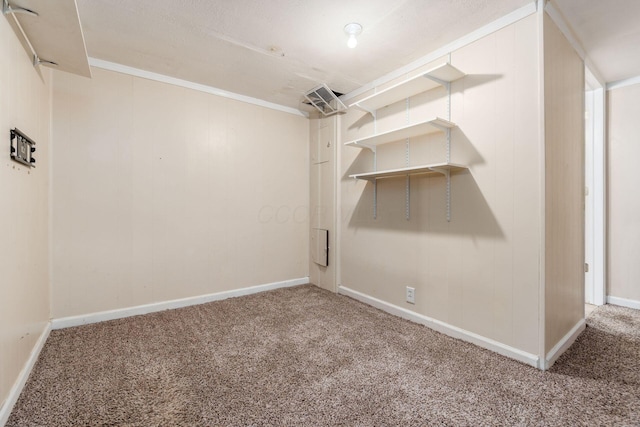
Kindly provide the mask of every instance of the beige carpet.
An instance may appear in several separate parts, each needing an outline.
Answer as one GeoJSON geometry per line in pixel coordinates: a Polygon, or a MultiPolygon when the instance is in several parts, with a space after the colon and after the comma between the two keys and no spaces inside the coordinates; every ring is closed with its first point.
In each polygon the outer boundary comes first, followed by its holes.
{"type": "Polygon", "coordinates": [[[548,373],[530,367],[384,313],[350,299],[307,285],[180,309],[52,332],[7,426],[454,426],[560,426],[640,426],[640,312],[613,306],[600,307],[588,318],[588,328],[548,373]]]}

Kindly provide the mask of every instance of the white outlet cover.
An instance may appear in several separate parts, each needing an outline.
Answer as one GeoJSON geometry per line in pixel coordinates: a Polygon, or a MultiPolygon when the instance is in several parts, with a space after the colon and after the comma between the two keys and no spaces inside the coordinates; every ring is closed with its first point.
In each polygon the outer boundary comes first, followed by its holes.
{"type": "Polygon", "coordinates": [[[415,288],[406,286],[406,300],[408,303],[415,304],[415,288]]]}

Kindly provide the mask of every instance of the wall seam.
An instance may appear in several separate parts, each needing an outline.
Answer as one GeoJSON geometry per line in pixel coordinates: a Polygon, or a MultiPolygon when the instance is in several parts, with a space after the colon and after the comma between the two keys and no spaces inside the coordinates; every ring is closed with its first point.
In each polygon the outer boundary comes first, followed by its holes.
{"type": "Polygon", "coordinates": [[[48,190],[47,217],[48,229],[47,233],[48,243],[48,289],[49,293],[48,316],[49,321],[53,315],[53,297],[54,293],[53,274],[53,94],[53,90],[55,71],[50,69],[49,72],[49,98],[48,103],[49,109],[48,144],[49,142],[48,153],[48,190]]]}
{"type": "Polygon", "coordinates": [[[540,139],[539,143],[540,155],[539,165],[540,185],[540,234],[539,267],[539,322],[538,326],[539,332],[539,369],[547,370],[546,361],[546,306],[545,302],[546,294],[546,262],[545,258],[546,254],[546,174],[545,176],[546,152],[545,148],[546,138],[545,103],[545,72],[544,49],[544,6],[545,0],[538,0],[539,4],[538,11],[538,26],[539,36],[538,40],[539,70],[540,122],[540,139]]]}

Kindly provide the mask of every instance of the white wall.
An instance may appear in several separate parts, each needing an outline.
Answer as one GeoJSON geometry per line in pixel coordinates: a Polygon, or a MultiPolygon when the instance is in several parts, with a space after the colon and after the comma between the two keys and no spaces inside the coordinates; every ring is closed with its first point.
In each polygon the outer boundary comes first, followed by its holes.
{"type": "Polygon", "coordinates": [[[134,306],[308,276],[308,173],[309,128],[307,118],[119,73],[94,69],[92,81],[62,73],[54,73],[53,116],[53,145],[52,268],[54,318],[134,306]]]}
{"type": "Polygon", "coordinates": [[[608,209],[607,217],[608,235],[608,296],[623,299],[640,308],[640,244],[640,193],[636,185],[640,180],[640,171],[637,166],[640,155],[640,84],[613,89],[608,92],[608,209]]]}
{"type": "MultiPolygon", "coordinates": [[[[373,195],[372,184],[350,179],[349,174],[373,170],[373,155],[366,150],[342,147],[339,177],[341,189],[341,285],[534,355],[539,354],[539,306],[541,239],[541,147],[538,39],[537,16],[533,15],[452,53],[451,63],[469,75],[452,85],[452,119],[459,127],[452,132],[452,161],[468,165],[469,170],[452,177],[451,223],[446,221],[445,182],[444,177],[412,177],[410,182],[411,202],[410,220],[405,220],[405,178],[383,180],[378,182],[378,219],[372,217],[373,195]],[[416,305],[405,303],[405,286],[416,287],[416,305]]],[[[404,100],[378,112],[375,130],[381,132],[436,115],[446,118],[446,98],[444,88],[410,98],[408,108],[404,100]]],[[[410,141],[410,166],[444,160],[444,137],[430,136],[410,141]]],[[[341,120],[342,142],[374,133],[372,117],[352,109],[341,120]]],[[[378,169],[405,166],[405,142],[378,149],[378,169]]]]}
{"type": "Polygon", "coordinates": [[[48,221],[49,199],[49,157],[50,93],[49,89],[50,71],[44,68],[40,76],[5,18],[0,18],[0,152],[2,156],[0,162],[0,254],[0,403],[4,403],[11,388],[15,383],[38,339],[44,330],[49,317],[49,232],[48,221]],[[9,141],[9,131],[16,126],[36,142],[37,167],[32,169],[10,160],[9,141]]]}

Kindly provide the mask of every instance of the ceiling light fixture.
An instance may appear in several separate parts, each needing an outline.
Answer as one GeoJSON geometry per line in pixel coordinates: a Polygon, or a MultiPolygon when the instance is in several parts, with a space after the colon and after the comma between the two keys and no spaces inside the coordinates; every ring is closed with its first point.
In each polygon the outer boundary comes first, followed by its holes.
{"type": "Polygon", "coordinates": [[[348,23],[344,28],[344,32],[349,36],[347,44],[348,48],[355,48],[358,42],[357,41],[356,36],[360,34],[363,28],[361,24],[357,23],[348,23]]]}

